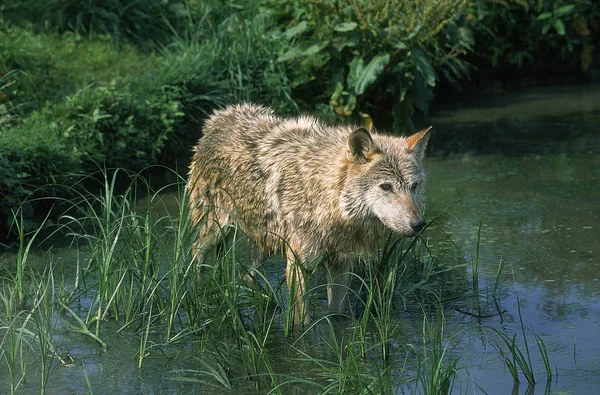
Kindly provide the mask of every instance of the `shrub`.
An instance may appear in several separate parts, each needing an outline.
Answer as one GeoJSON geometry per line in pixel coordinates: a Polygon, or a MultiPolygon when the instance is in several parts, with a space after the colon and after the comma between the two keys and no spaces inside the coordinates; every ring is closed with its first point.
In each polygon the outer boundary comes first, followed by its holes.
{"type": "Polygon", "coordinates": [[[182,117],[179,103],[167,87],[144,86],[145,92],[133,83],[120,85],[112,84],[108,87],[85,88],[55,104],[50,104],[26,117],[19,124],[6,126],[0,130],[0,166],[0,205],[6,226],[12,219],[11,211],[16,211],[24,201],[29,201],[23,208],[25,218],[32,224],[41,217],[38,209],[43,210],[53,202],[37,199],[43,197],[68,197],[71,191],[69,185],[75,182],[81,175],[88,174],[100,168],[124,167],[136,171],[151,163],[156,163],[168,137],[173,133],[174,126],[182,117]]]}
{"type": "Polygon", "coordinates": [[[506,0],[502,1],[471,1],[467,14],[474,32],[477,50],[472,53],[469,60],[476,65],[482,75],[502,80],[532,76],[536,78],[551,76],[554,81],[575,74],[584,74],[590,70],[594,62],[593,54],[597,49],[600,36],[600,3],[592,0],[552,0],[548,1],[526,0],[506,0]]]}
{"type": "Polygon", "coordinates": [[[88,85],[107,84],[113,79],[125,76],[133,72],[145,61],[135,49],[124,45],[119,51],[104,38],[86,39],[74,34],[66,34],[61,36],[45,33],[36,34],[29,30],[14,26],[10,27],[0,19],[0,92],[4,95],[0,99],[11,113],[24,114],[42,106],[47,102],[53,102],[88,85]]]}
{"type": "MultiPolygon", "coordinates": [[[[284,112],[294,112],[294,106],[284,68],[276,59],[278,46],[287,45],[286,41],[266,31],[269,16],[249,11],[230,16],[215,29],[214,36],[201,42],[178,41],[159,56],[149,56],[142,62],[129,64],[127,74],[115,73],[114,78],[104,79],[109,76],[101,67],[108,67],[103,61],[120,52],[104,43],[98,46],[97,51],[84,67],[49,67],[44,73],[26,70],[21,73],[36,82],[43,74],[49,81],[66,79],[78,90],[54,87],[54,91],[61,89],[62,96],[50,101],[50,95],[43,94],[45,104],[39,100],[36,109],[20,113],[14,109],[22,96],[12,95],[8,104],[12,110],[0,114],[0,130],[5,144],[0,145],[0,161],[12,163],[0,172],[0,206],[7,223],[11,220],[10,213],[36,189],[35,197],[55,195],[66,197],[70,190],[66,186],[75,182],[80,175],[94,172],[100,168],[122,167],[134,172],[159,162],[173,167],[175,158],[187,162],[191,145],[199,137],[202,121],[214,108],[245,100],[271,105],[284,112]],[[89,73],[87,85],[83,86],[84,76],[89,73]],[[39,188],[46,185],[53,185],[48,190],[39,188]]],[[[42,42],[29,46],[39,48],[38,55],[31,58],[43,62],[55,55],[58,63],[66,61],[49,50],[46,54],[42,49],[48,41],[52,44],[68,39],[52,37],[46,34],[24,34],[29,40],[42,42]]],[[[31,221],[40,216],[41,200],[29,204],[24,217],[31,221]]],[[[83,40],[72,45],[86,48],[96,40],[83,40]]],[[[28,59],[25,50],[17,53],[28,59]]]]}
{"type": "Polygon", "coordinates": [[[456,24],[468,0],[406,2],[401,0],[353,0],[349,1],[333,0],[310,1],[298,0],[293,6],[282,0],[267,1],[278,11],[281,26],[291,26],[280,33],[291,42],[291,48],[280,55],[279,60],[285,63],[294,87],[294,97],[312,105],[316,100],[319,111],[323,114],[343,119],[351,116],[357,119],[359,112],[369,122],[372,114],[385,123],[390,120],[385,114],[393,113],[394,129],[398,132],[406,131],[414,107],[426,112],[441,71],[446,78],[454,78],[467,72],[465,66],[458,57],[472,45],[472,38],[469,30],[456,24]]]}
{"type": "Polygon", "coordinates": [[[52,31],[61,34],[68,31],[85,36],[106,35],[110,37],[112,43],[118,47],[124,42],[130,42],[144,49],[151,49],[158,45],[169,43],[174,33],[183,33],[193,26],[192,14],[196,9],[201,10],[200,2],[190,2],[178,0],[147,0],[143,1],[133,0],[89,0],[85,1],[71,0],[25,0],[8,3],[3,8],[3,17],[14,22],[30,22],[40,30],[52,31]]]}
{"type": "Polygon", "coordinates": [[[42,198],[65,196],[65,185],[76,176],[81,174],[82,166],[82,154],[60,137],[58,132],[61,128],[59,119],[49,120],[43,112],[32,114],[25,122],[14,127],[0,129],[0,229],[2,236],[6,236],[6,229],[11,225],[13,218],[13,213],[20,209],[23,213],[26,228],[31,229],[37,227],[39,219],[43,219],[53,202],[42,198]]]}

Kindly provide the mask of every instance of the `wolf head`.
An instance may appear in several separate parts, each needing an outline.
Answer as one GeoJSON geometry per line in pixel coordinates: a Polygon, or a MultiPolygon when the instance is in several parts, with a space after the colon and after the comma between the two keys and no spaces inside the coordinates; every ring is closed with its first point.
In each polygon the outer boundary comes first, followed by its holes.
{"type": "Polygon", "coordinates": [[[349,134],[347,142],[345,168],[345,177],[339,202],[342,214],[346,219],[364,220],[374,216],[392,231],[406,235],[413,235],[420,231],[426,224],[420,209],[423,202],[425,179],[422,163],[431,127],[407,138],[402,138],[372,134],[360,127],[349,134]]]}

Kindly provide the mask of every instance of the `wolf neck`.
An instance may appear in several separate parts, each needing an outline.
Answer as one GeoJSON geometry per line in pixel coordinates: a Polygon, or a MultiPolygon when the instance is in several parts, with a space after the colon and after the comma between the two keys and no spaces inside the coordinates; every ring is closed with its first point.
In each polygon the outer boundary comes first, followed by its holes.
{"type": "MultiPolygon", "coordinates": [[[[362,209],[349,215],[344,210],[345,205],[341,202],[344,198],[344,187],[349,169],[345,151],[339,152],[339,145],[338,150],[324,153],[321,159],[312,163],[315,189],[319,191],[318,196],[310,196],[311,189],[305,191],[306,200],[305,204],[311,209],[303,211],[311,214],[303,230],[312,234],[322,232],[318,239],[321,245],[312,247],[318,250],[326,250],[332,252],[375,252],[389,232],[379,219],[362,209]]],[[[307,238],[315,241],[315,237],[307,238]]]]}

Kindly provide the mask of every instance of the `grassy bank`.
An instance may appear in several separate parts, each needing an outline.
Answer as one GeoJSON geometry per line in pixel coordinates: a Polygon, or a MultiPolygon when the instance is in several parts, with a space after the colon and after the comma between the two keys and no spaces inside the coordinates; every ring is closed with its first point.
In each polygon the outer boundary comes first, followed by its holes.
{"type": "Polygon", "coordinates": [[[149,165],[160,163],[173,167],[188,160],[191,145],[199,136],[201,122],[212,109],[228,104],[251,99],[283,109],[293,107],[282,71],[273,60],[271,42],[262,38],[261,26],[234,16],[219,26],[225,30],[199,42],[177,41],[175,48],[163,48],[159,54],[146,54],[133,46],[123,44],[117,50],[107,37],[84,38],[72,33],[57,35],[43,32],[35,34],[20,26],[10,26],[0,20],[0,45],[3,49],[2,99],[0,125],[0,207],[3,237],[12,221],[14,212],[21,206],[29,229],[35,228],[53,203],[49,199],[72,196],[72,185],[86,186],[78,181],[99,168],[123,167],[135,172],[149,165]]]}

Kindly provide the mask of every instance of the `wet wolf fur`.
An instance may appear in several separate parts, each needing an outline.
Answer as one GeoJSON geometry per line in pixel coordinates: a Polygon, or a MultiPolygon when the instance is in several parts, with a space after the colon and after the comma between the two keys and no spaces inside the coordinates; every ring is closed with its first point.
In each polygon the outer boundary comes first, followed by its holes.
{"type": "Polygon", "coordinates": [[[425,174],[421,163],[429,136],[429,129],[405,138],[369,133],[366,129],[347,126],[327,126],[313,117],[283,118],[275,115],[271,109],[249,104],[242,104],[217,111],[206,121],[202,137],[195,148],[190,168],[188,185],[193,222],[200,227],[200,237],[194,248],[199,259],[206,264],[211,249],[221,240],[220,233],[230,225],[237,225],[261,251],[266,253],[284,250],[287,258],[286,282],[294,297],[294,323],[309,323],[306,273],[323,256],[329,257],[324,262],[328,276],[328,303],[330,311],[342,312],[354,260],[359,256],[376,251],[390,230],[403,235],[415,235],[426,225],[420,210],[424,194],[425,174]]]}

